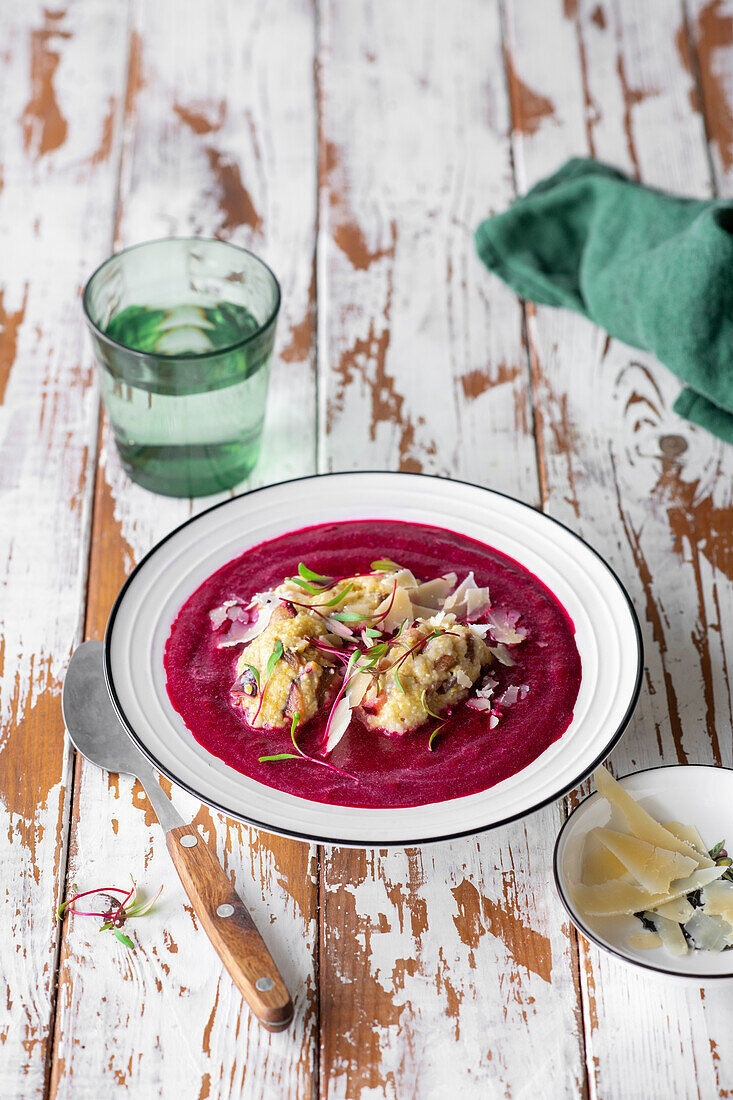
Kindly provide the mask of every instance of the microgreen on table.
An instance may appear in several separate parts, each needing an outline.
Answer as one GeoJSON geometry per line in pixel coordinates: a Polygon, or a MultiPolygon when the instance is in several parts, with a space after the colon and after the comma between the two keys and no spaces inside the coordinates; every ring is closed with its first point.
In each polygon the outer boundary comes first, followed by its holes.
{"type": "Polygon", "coordinates": [[[111,930],[119,941],[130,949],[134,949],[133,941],[119,930],[126,920],[142,916],[150,911],[162,891],[162,885],[155,895],[146,901],[137,902],[137,886],[133,878],[130,890],[116,887],[104,887],[80,892],[72,885],[72,895],[57,908],[57,917],[60,921],[67,915],[96,917],[104,919],[99,931],[111,930]],[[80,910],[75,907],[81,898],[91,895],[100,896],[107,902],[107,908],[103,910],[80,910]],[[122,895],[121,899],[113,895],[122,895]]]}

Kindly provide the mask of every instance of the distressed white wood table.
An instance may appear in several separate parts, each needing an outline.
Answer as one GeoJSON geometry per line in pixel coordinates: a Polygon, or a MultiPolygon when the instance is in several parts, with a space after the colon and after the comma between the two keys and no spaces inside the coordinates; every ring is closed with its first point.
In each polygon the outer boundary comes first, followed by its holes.
{"type": "Polygon", "coordinates": [[[569,524],[610,560],[629,588],[643,621],[648,668],[636,718],[611,759],[616,771],[681,760],[732,764],[729,625],[733,612],[733,450],[676,418],[670,408],[680,385],[656,361],[615,342],[575,315],[523,306],[479,265],[470,238],[476,223],[574,154],[594,154],[652,183],[692,195],[733,194],[733,3],[729,0],[450,0],[276,0],[130,0],[72,0],[67,7],[28,0],[0,5],[0,569],[0,922],[0,1097],[10,1098],[204,1097],[291,1098],[597,1097],[614,1100],[730,1096],[733,1092],[733,1003],[726,993],[650,983],[588,947],[569,927],[551,886],[550,852],[568,805],[559,803],[514,826],[438,848],[366,853],[310,847],[241,828],[174,791],[179,811],[195,817],[251,906],[296,994],[296,1023],[279,1036],[259,1029],[195,923],[141,789],[75,761],[64,742],[59,691],[71,649],[85,637],[101,637],[112,599],[138,557],[202,503],[158,499],[126,481],[100,414],[78,296],[86,276],[113,248],[168,234],[217,235],[255,249],[280,273],[284,302],[263,455],[252,485],[323,470],[371,467],[454,475],[514,494],[569,524]],[[149,887],[165,886],[157,913],[139,923],[134,955],[81,919],[58,925],[53,914],[69,883],[123,882],[130,870],[149,887]]]}

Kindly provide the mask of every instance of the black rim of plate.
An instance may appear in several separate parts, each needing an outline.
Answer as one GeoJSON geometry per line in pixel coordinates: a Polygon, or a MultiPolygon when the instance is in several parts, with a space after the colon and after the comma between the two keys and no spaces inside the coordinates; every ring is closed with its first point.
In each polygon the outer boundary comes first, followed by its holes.
{"type": "MultiPolygon", "coordinates": [[[[553,853],[553,874],[556,890],[562,905],[575,928],[588,940],[604,951],[620,959],[627,964],[663,976],[678,977],[701,984],[709,981],[730,980],[733,976],[733,952],[730,953],[732,961],[730,970],[723,974],[697,974],[654,965],[637,959],[605,942],[584,924],[577,911],[571,904],[563,887],[559,870],[559,852],[562,839],[572,819],[585,804],[599,795],[595,790],[589,794],[575,807],[561,827],[556,840],[553,853]]],[[[672,769],[709,769],[717,772],[733,770],[712,764],[662,764],[635,772],[629,772],[616,778],[620,782],[633,776],[641,776],[672,769]]]]}
{"type": "Polygon", "coordinates": [[[218,503],[190,518],[167,534],[142,558],[124,583],[111,610],[104,637],[104,674],[108,692],[121,723],[138,748],[157,770],[177,786],[212,808],[225,815],[271,833],[320,844],[373,848],[403,847],[449,841],[490,831],[527,817],[561,798],[588,777],[611,752],[625,731],[638,701],[643,673],[643,643],[638,617],[629,595],[617,574],[599,553],[565,524],[508,494],[466,480],[443,478],[419,473],[377,470],[331,472],[288,479],[250,490],[218,503]],[[384,840],[342,838],[288,830],[240,813],[227,806],[207,798],[168,768],[162,765],[137,734],[125,713],[115,689],[110,658],[111,638],[117,614],[129,588],[137,574],[168,540],[203,517],[238,500],[284,485],[324,478],[357,478],[376,475],[430,479],[467,486],[487,494],[505,498],[556,525],[588,549],[614,579],[627,605],[635,631],[637,646],[637,668],[634,688],[622,720],[599,754],[590,765],[552,794],[522,811],[485,826],[419,838],[384,840]]]}

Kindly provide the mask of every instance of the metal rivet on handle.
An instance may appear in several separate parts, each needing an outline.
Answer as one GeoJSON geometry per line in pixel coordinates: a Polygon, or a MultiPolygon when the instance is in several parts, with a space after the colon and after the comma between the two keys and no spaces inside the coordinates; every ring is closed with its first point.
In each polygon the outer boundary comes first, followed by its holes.
{"type": "Polygon", "coordinates": [[[180,838],[180,844],[187,848],[195,847],[198,842],[198,835],[186,834],[180,838]]]}
{"type": "Polygon", "coordinates": [[[229,917],[234,913],[234,907],[230,904],[226,903],[219,906],[216,911],[219,916],[224,918],[229,917]]]}
{"type": "Polygon", "coordinates": [[[266,977],[262,977],[257,980],[255,984],[256,989],[261,992],[268,992],[274,988],[274,983],[272,979],[266,977]]]}

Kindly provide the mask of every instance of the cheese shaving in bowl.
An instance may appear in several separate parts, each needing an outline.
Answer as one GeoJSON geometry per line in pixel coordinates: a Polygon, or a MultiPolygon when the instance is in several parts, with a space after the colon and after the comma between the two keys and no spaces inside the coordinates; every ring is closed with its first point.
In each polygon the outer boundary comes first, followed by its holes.
{"type": "MultiPolygon", "coordinates": [[[[571,894],[580,913],[593,917],[622,919],[634,914],[645,932],[658,938],[658,946],[677,959],[693,950],[717,952],[733,947],[733,873],[722,842],[709,850],[695,827],[674,822],[664,825],[655,819],[601,766],[594,775],[597,791],[628,830],[596,826],[586,834],[583,844],[580,881],[570,881],[571,894]]],[[[640,939],[641,930],[627,937],[628,946],[652,948],[652,941],[640,939]]]]}

